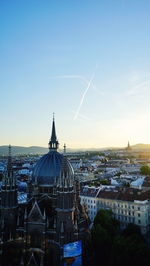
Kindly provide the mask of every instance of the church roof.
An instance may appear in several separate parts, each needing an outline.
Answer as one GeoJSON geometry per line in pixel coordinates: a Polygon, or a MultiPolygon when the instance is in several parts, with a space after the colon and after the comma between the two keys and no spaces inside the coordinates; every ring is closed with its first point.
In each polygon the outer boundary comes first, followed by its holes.
{"type": "MultiPolygon", "coordinates": [[[[58,143],[56,136],[55,123],[54,119],[53,118],[52,128],[52,132],[50,142],[49,141],[50,150],[49,152],[40,158],[35,167],[33,171],[32,180],[32,182],[42,186],[52,185],[52,187],[56,179],[56,182],[60,176],[62,168],[63,161],[64,155],[63,155],[58,152],[57,153],[58,143]]],[[[65,169],[71,176],[74,174],[73,169],[70,163],[66,157],[65,169]]]]}

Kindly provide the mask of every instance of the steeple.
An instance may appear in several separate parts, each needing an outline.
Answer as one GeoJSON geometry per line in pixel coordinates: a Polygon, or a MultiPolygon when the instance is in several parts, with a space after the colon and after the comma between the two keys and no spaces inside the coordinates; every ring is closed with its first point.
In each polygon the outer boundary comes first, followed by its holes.
{"type": "Polygon", "coordinates": [[[7,172],[9,179],[11,177],[12,173],[12,163],[11,150],[11,145],[9,145],[8,148],[8,157],[7,168],[7,172]]]}
{"type": "Polygon", "coordinates": [[[52,129],[51,138],[49,142],[49,149],[50,151],[55,150],[57,150],[59,145],[56,135],[55,124],[54,114],[53,113],[53,118],[52,129]]]}
{"type": "Polygon", "coordinates": [[[63,147],[64,149],[64,155],[66,155],[66,145],[65,143],[63,147]]]}
{"type": "Polygon", "coordinates": [[[9,145],[8,148],[8,157],[7,166],[3,179],[3,185],[8,186],[10,186],[9,189],[12,189],[13,186],[16,186],[16,181],[14,176],[13,175],[12,162],[11,149],[11,145],[9,145]]]}
{"type": "Polygon", "coordinates": [[[128,140],[128,144],[126,150],[129,150],[127,151],[131,150],[131,147],[129,142],[128,140]]]}
{"type": "Polygon", "coordinates": [[[15,176],[13,176],[12,162],[11,153],[11,147],[9,144],[9,150],[7,168],[2,181],[1,194],[1,216],[4,222],[4,236],[5,240],[10,240],[14,237],[15,237],[16,232],[17,218],[17,210],[18,204],[17,193],[17,189],[16,180],[15,176]]]}

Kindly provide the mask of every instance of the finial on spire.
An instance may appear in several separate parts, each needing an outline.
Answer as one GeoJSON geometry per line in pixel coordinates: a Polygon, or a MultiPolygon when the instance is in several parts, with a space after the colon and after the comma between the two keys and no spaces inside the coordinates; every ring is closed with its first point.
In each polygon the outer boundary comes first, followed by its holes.
{"type": "Polygon", "coordinates": [[[57,150],[59,145],[56,135],[55,124],[54,114],[53,112],[53,116],[52,129],[51,138],[49,142],[49,149],[50,151],[55,150],[57,150]]]}

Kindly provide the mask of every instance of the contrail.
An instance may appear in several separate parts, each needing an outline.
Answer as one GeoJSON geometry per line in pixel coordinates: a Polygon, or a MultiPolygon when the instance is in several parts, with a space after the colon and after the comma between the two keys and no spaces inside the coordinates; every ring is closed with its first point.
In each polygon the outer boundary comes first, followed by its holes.
{"type": "Polygon", "coordinates": [[[84,92],[81,99],[78,107],[76,111],[75,115],[73,119],[76,120],[78,116],[83,103],[85,97],[87,93],[94,78],[95,74],[96,73],[93,73],[90,79],[84,92]]]}
{"type": "MultiPolygon", "coordinates": [[[[82,106],[84,99],[90,87],[90,86],[101,95],[103,95],[103,93],[98,90],[97,87],[92,84],[93,78],[94,80],[95,73],[92,74],[94,75],[92,75],[90,80],[88,82],[88,80],[85,76],[73,74],[71,75],[61,75],[51,76],[48,78],[55,79],[79,79],[85,82],[87,86],[83,94],[78,107],[74,116],[73,120],[76,120],[79,115],[80,110],[82,106]]],[[[96,65],[96,70],[98,67],[98,65],[96,65]]]]}
{"type": "MultiPolygon", "coordinates": [[[[79,79],[83,81],[88,85],[89,81],[88,80],[85,76],[80,75],[76,75],[72,74],[74,75],[61,75],[51,76],[48,78],[53,79],[79,79]]],[[[95,85],[91,83],[91,86],[95,91],[101,95],[103,95],[103,93],[99,91],[95,85]]]]}

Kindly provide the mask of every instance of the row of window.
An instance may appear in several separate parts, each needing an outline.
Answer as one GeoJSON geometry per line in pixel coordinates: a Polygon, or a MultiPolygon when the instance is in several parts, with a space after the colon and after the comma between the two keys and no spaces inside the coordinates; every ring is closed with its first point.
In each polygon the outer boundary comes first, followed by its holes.
{"type": "Polygon", "coordinates": [[[130,223],[134,223],[134,218],[123,216],[116,216],[118,215],[115,216],[117,220],[118,219],[120,221],[124,221],[130,223]]]}
{"type": "Polygon", "coordinates": [[[95,209],[95,206],[90,205],[92,206],[88,205],[88,208],[92,208],[95,209]]]}
{"type": "MultiPolygon", "coordinates": [[[[132,206],[130,205],[126,205],[125,203],[125,205],[118,203],[116,207],[116,203],[107,202],[103,201],[98,201],[98,205],[105,205],[103,206],[107,205],[112,207],[125,208],[132,209],[136,209],[136,208],[133,204],[132,206]]],[[[94,203],[95,203],[95,200],[85,199],[83,199],[83,203],[86,202],[91,203],[89,202],[94,203]]],[[[138,205],[137,210],[140,211],[140,207],[138,205]]]]}
{"type": "Polygon", "coordinates": [[[90,210],[89,210],[88,213],[90,215],[94,215],[95,217],[96,213],[97,212],[90,210]]]}

